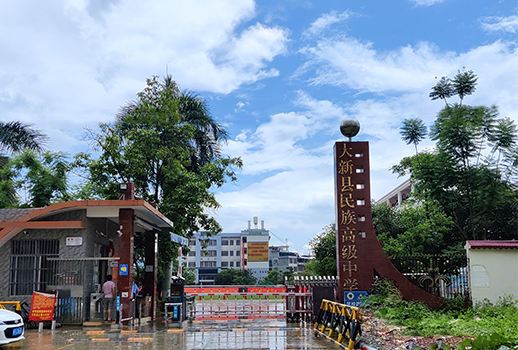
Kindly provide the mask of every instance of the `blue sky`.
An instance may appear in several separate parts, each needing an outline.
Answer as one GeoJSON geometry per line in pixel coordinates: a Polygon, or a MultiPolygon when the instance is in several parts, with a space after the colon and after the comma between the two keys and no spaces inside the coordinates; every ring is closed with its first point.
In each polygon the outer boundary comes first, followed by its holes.
{"type": "MultiPolygon", "coordinates": [[[[465,66],[479,75],[477,91],[465,101],[474,105],[498,105],[501,116],[518,120],[518,1],[446,0],[341,1],[251,0],[195,0],[183,1],[149,0],[58,0],[50,2],[19,0],[0,2],[0,121],[20,120],[32,124],[51,137],[50,150],[72,154],[89,149],[82,139],[86,128],[94,128],[101,122],[113,121],[118,108],[142,90],[148,77],[170,73],[182,89],[193,90],[208,100],[213,115],[230,132],[230,139],[224,150],[227,155],[243,157],[244,165],[237,182],[217,190],[217,198],[223,207],[214,213],[226,232],[239,232],[255,215],[265,222],[265,227],[289,242],[293,249],[302,251],[310,240],[334,219],[332,148],[335,141],[344,139],[339,132],[339,122],[345,118],[357,118],[363,127],[355,140],[370,141],[372,198],[379,198],[402,181],[389,172],[389,167],[414,151],[400,140],[398,128],[405,117],[420,117],[430,126],[443,103],[429,100],[428,95],[437,78],[453,75],[465,66]]],[[[429,141],[424,141],[422,148],[433,146],[429,141]]],[[[282,244],[275,237],[272,244],[282,244]]]]}

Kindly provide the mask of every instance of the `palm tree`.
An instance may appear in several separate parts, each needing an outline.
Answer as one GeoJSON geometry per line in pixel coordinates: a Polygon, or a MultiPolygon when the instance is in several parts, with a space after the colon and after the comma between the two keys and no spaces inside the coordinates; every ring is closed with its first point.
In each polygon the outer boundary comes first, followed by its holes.
{"type": "Polygon", "coordinates": [[[426,126],[422,120],[418,118],[408,118],[403,120],[400,132],[402,140],[408,145],[414,144],[416,152],[416,156],[418,154],[417,145],[425,138],[427,130],[426,126]]]}
{"type": "Polygon", "coordinates": [[[459,96],[460,100],[460,104],[462,105],[463,99],[465,96],[470,95],[475,91],[477,83],[478,78],[476,74],[471,70],[469,71],[459,71],[457,75],[454,77],[452,85],[455,93],[459,96]]]}
{"type": "Polygon", "coordinates": [[[447,77],[442,77],[437,84],[433,87],[432,88],[432,92],[430,92],[429,97],[433,100],[439,99],[443,99],[445,102],[447,107],[448,105],[447,98],[451,97],[454,93],[454,89],[452,84],[449,78],[447,77]]]}
{"type": "Polygon", "coordinates": [[[195,128],[194,134],[191,143],[192,148],[191,161],[189,168],[192,172],[197,172],[200,167],[210,162],[221,155],[220,150],[220,142],[228,140],[228,134],[224,128],[220,124],[216,123],[214,119],[210,114],[206,101],[195,94],[187,91],[179,94],[179,111],[183,122],[190,124],[195,128]]]}
{"type": "Polygon", "coordinates": [[[41,150],[46,138],[40,131],[33,129],[30,125],[20,122],[0,122],[0,152],[17,152],[25,148],[37,151],[41,151],[41,150]]]}
{"type": "Polygon", "coordinates": [[[20,122],[4,122],[0,121],[0,204],[0,208],[11,207],[17,205],[17,195],[13,180],[13,174],[9,166],[10,162],[10,158],[3,153],[10,154],[14,152],[18,152],[24,149],[29,149],[37,151],[41,151],[46,139],[45,135],[39,131],[31,128],[30,125],[20,122]]]}

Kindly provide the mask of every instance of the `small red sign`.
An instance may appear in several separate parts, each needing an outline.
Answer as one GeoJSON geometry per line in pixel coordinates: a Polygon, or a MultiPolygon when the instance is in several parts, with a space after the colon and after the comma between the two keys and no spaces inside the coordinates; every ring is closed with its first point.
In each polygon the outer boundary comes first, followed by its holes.
{"type": "Polygon", "coordinates": [[[29,321],[50,321],[53,319],[56,300],[57,295],[39,292],[33,292],[33,295],[31,304],[31,308],[29,317],[29,321]]]}

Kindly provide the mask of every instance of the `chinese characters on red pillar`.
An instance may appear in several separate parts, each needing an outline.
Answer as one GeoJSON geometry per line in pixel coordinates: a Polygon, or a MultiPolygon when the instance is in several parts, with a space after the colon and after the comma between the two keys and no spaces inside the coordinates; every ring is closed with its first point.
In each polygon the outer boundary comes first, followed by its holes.
{"type": "Polygon", "coordinates": [[[338,265],[340,280],[343,284],[341,289],[348,291],[353,291],[358,290],[358,281],[357,277],[358,269],[358,253],[356,245],[356,239],[358,235],[356,226],[358,219],[355,209],[357,203],[355,197],[356,184],[354,182],[354,176],[356,172],[354,161],[355,155],[351,147],[348,147],[346,143],[339,143],[336,150],[337,154],[337,195],[338,203],[337,231],[338,265]]]}

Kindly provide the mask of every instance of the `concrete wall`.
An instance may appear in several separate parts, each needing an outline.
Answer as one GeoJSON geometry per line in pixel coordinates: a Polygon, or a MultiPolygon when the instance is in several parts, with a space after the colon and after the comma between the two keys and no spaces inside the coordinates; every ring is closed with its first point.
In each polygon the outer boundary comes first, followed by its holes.
{"type": "MultiPolygon", "coordinates": [[[[42,220],[49,221],[83,221],[87,224],[85,229],[31,229],[23,230],[14,237],[13,240],[59,240],[59,258],[81,258],[99,256],[93,251],[97,247],[109,244],[109,240],[112,239],[116,242],[118,236],[115,232],[118,225],[112,222],[107,223],[105,219],[88,219],[86,216],[86,210],[75,210],[50,216],[42,220]],[[82,237],[83,241],[82,245],[78,246],[66,246],[66,237],[82,237]],[[105,235],[100,234],[102,231],[105,235]]],[[[0,300],[11,300],[31,302],[32,295],[22,296],[9,296],[10,286],[11,258],[12,244],[10,240],[0,248],[0,266],[5,267],[0,270],[0,285],[5,287],[0,289],[0,300]]],[[[93,275],[93,261],[86,261],[84,264],[84,269],[83,273],[84,277],[83,285],[85,301],[88,302],[89,294],[95,291],[95,283],[98,278],[93,275]]]]}
{"type": "Polygon", "coordinates": [[[484,249],[470,249],[467,251],[470,268],[470,286],[472,297],[474,303],[487,299],[493,303],[497,302],[499,298],[508,295],[512,296],[514,299],[518,298],[518,250],[484,249]]]}

